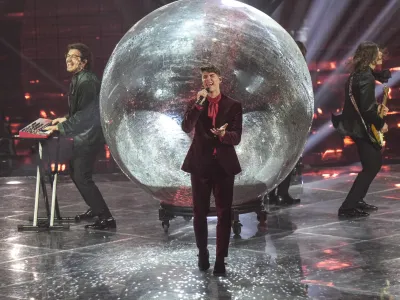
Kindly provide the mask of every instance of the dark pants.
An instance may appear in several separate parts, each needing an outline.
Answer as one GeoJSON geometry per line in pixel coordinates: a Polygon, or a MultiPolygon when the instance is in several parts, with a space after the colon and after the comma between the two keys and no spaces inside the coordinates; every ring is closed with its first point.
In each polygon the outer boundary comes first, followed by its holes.
{"type": "Polygon", "coordinates": [[[382,156],[380,150],[375,148],[371,143],[365,140],[361,139],[353,139],[357,147],[361,163],[363,168],[356,178],[346,198],[341,207],[346,209],[349,208],[356,208],[358,202],[363,200],[367,193],[370,185],[377,174],[380,170],[382,165],[382,156]]]}
{"type": "Polygon", "coordinates": [[[208,232],[207,219],[207,214],[209,213],[211,192],[212,191],[215,198],[215,202],[218,220],[217,223],[216,246],[217,244],[216,254],[217,258],[223,258],[228,256],[228,250],[231,231],[231,222],[232,218],[231,214],[231,210],[233,198],[234,175],[228,175],[216,162],[209,175],[199,176],[191,173],[191,179],[193,199],[193,205],[194,219],[193,223],[197,246],[200,251],[204,251],[207,247],[208,232]]]}
{"type": "Polygon", "coordinates": [[[98,188],[95,184],[92,178],[96,157],[102,148],[102,146],[97,147],[83,148],[74,148],[72,157],[70,161],[70,175],[72,180],[76,186],[87,205],[92,209],[94,215],[98,216],[101,218],[107,218],[112,216],[103,197],[98,188]]]}
{"type": "Polygon", "coordinates": [[[291,171],[285,179],[274,189],[269,192],[269,197],[272,198],[276,196],[276,195],[281,196],[285,196],[289,194],[289,189],[291,181],[291,179],[293,171],[291,171]]]}

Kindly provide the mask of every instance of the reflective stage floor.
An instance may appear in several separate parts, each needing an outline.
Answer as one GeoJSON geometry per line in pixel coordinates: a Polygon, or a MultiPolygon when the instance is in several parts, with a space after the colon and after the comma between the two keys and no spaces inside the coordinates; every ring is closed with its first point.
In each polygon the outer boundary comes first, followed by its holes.
{"type": "MultiPolygon", "coordinates": [[[[212,277],[212,268],[205,274],[197,270],[197,254],[191,220],[187,222],[180,217],[172,220],[169,233],[165,234],[158,219],[158,203],[120,174],[99,175],[95,178],[117,221],[118,229],[114,232],[88,231],[83,228],[85,223],[72,223],[69,231],[59,232],[17,232],[17,224],[29,224],[28,218],[32,215],[35,178],[31,177],[0,178],[0,299],[286,299],[400,299],[400,166],[384,166],[371,188],[366,202],[379,206],[379,211],[364,219],[340,221],[337,216],[337,210],[350,187],[358,167],[335,168],[309,172],[304,175],[305,184],[291,187],[291,194],[302,198],[302,205],[278,210],[271,206],[266,228],[257,228],[256,214],[240,215],[243,226],[241,236],[231,239],[230,253],[227,262],[228,277],[222,278],[212,277]]],[[[72,216],[85,211],[86,207],[71,182],[66,178],[62,178],[58,186],[59,199],[63,215],[72,216]]],[[[209,218],[211,264],[215,255],[215,218],[209,218]]]]}

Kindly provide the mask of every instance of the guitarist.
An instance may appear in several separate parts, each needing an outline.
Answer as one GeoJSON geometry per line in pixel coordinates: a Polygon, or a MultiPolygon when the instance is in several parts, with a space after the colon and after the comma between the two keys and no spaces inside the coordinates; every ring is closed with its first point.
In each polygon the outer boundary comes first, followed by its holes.
{"type": "Polygon", "coordinates": [[[370,185],[382,166],[382,162],[381,147],[373,140],[370,128],[373,124],[377,130],[383,133],[388,132],[388,124],[377,114],[381,112],[384,117],[388,112],[388,108],[383,105],[378,105],[375,96],[375,80],[373,73],[376,66],[382,64],[382,53],[377,44],[370,42],[363,42],[358,47],[354,55],[352,62],[352,71],[345,85],[345,100],[343,112],[340,116],[333,116],[333,120],[334,127],[338,129],[340,133],[350,136],[356,144],[362,166],[362,170],[356,178],[345,200],[339,209],[338,213],[339,217],[364,217],[369,215],[368,211],[377,210],[377,207],[366,203],[364,199],[368,191],[370,185]]]}

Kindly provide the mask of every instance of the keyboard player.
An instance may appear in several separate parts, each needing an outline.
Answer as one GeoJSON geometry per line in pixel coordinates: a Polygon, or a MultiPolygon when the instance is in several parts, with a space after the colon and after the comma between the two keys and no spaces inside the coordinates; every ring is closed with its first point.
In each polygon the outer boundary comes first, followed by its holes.
{"type": "Polygon", "coordinates": [[[89,208],[85,213],[80,214],[75,217],[77,221],[96,219],[94,223],[84,227],[90,229],[102,229],[104,230],[116,228],[116,222],[111,213],[101,193],[92,178],[96,156],[104,147],[104,139],[100,122],[99,99],[100,83],[95,74],[91,71],[93,56],[90,50],[85,44],[78,43],[68,45],[66,56],[66,67],[68,72],[72,73],[72,78],[70,86],[68,99],[69,105],[69,113],[67,117],[63,118],[58,118],[52,121],[52,125],[45,128],[45,130],[55,131],[59,131],[62,136],[73,136],[74,144],[72,156],[70,163],[70,170],[71,178],[85,201],[89,208]]]}

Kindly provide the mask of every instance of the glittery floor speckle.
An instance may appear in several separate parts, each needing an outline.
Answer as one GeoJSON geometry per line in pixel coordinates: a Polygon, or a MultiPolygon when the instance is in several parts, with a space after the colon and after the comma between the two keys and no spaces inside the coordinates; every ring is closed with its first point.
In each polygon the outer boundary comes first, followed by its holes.
{"type": "MultiPolygon", "coordinates": [[[[191,221],[185,221],[181,216],[172,220],[168,233],[164,233],[158,218],[158,203],[139,188],[121,176],[109,175],[97,176],[97,182],[117,221],[117,231],[87,231],[83,227],[86,223],[72,223],[69,231],[57,232],[17,232],[17,224],[28,224],[33,208],[34,178],[19,177],[20,185],[9,185],[5,183],[16,178],[0,178],[0,299],[278,299],[400,299],[400,200],[398,184],[400,180],[400,166],[386,167],[373,183],[366,201],[379,206],[379,211],[372,213],[369,218],[345,221],[337,219],[337,210],[346,195],[354,177],[347,168],[320,170],[309,175],[304,185],[291,187],[291,194],[302,199],[302,205],[280,209],[271,206],[266,226],[259,226],[255,214],[241,215],[242,229],[241,236],[232,237],[227,265],[227,276],[222,278],[213,277],[212,270],[215,254],[215,217],[209,219],[209,244],[211,268],[206,272],[200,272],[197,268],[197,253],[191,221]],[[340,175],[328,178],[322,175],[330,172],[340,175]]],[[[66,216],[72,216],[85,210],[85,206],[71,182],[62,179],[58,187],[58,192],[62,213],[66,216]]]]}

